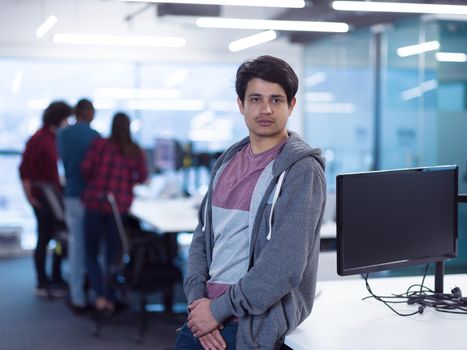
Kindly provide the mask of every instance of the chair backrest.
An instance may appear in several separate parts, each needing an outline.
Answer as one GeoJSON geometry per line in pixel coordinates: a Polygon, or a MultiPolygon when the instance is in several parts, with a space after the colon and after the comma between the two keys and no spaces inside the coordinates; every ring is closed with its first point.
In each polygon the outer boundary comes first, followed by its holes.
{"type": "Polygon", "coordinates": [[[120,239],[122,252],[120,262],[122,264],[128,264],[130,260],[129,250],[129,246],[128,237],[116,202],[115,196],[109,191],[106,195],[106,199],[110,205],[120,239]]]}
{"type": "Polygon", "coordinates": [[[63,198],[61,193],[59,189],[56,184],[50,182],[42,181],[36,181],[33,185],[41,190],[46,200],[49,205],[56,220],[61,222],[65,222],[64,205],[63,198]]]}

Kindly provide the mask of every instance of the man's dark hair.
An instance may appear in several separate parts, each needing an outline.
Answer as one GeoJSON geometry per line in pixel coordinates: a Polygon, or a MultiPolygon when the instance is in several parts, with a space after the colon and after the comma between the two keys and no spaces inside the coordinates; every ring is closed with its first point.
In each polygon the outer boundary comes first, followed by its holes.
{"type": "Polygon", "coordinates": [[[78,118],[82,117],[85,113],[85,111],[93,111],[94,109],[94,107],[91,101],[87,99],[80,99],[77,103],[74,109],[74,113],[77,118],[78,118]]]}
{"type": "Polygon", "coordinates": [[[258,78],[270,82],[279,84],[284,90],[287,96],[287,102],[290,105],[297,92],[299,83],[297,75],[295,73],[288,63],[281,59],[266,55],[245,62],[238,68],[236,76],[236,91],[239,98],[244,103],[246,89],[249,81],[254,78],[258,78]]]}
{"type": "Polygon", "coordinates": [[[72,113],[72,109],[66,102],[62,101],[53,102],[44,110],[42,118],[44,126],[48,126],[59,127],[65,119],[69,117],[72,113]]]}

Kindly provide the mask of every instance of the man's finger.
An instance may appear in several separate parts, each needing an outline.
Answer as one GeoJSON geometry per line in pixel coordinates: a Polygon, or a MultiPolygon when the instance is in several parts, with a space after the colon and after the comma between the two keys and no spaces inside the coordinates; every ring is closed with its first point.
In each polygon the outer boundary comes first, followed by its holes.
{"type": "Polygon", "coordinates": [[[223,350],[224,348],[222,345],[215,336],[214,337],[212,333],[208,333],[203,337],[205,338],[210,342],[208,343],[212,345],[210,346],[214,346],[214,349],[219,350],[223,350]]]}
{"type": "Polygon", "coordinates": [[[219,330],[217,329],[216,329],[209,334],[210,335],[216,339],[217,343],[219,343],[222,347],[224,350],[227,346],[227,345],[219,330]]]}
{"type": "Polygon", "coordinates": [[[190,310],[194,308],[200,303],[202,299],[198,299],[194,301],[187,307],[190,309],[190,310]]]}
{"type": "Polygon", "coordinates": [[[206,337],[200,337],[199,340],[204,349],[205,350],[210,350],[209,344],[208,343],[206,339],[206,337]]]}
{"type": "Polygon", "coordinates": [[[193,334],[194,336],[196,332],[199,331],[199,328],[195,325],[193,321],[190,321],[187,325],[190,330],[193,334]]]}

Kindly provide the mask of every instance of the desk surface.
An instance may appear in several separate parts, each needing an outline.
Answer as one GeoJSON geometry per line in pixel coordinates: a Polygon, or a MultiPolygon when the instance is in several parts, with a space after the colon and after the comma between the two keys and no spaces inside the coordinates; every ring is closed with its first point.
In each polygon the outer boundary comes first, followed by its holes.
{"type": "Polygon", "coordinates": [[[193,232],[197,226],[198,220],[197,216],[200,199],[192,197],[190,198],[166,199],[141,199],[135,198],[130,209],[130,213],[139,219],[151,225],[162,232],[168,233],[175,232],[193,232]]]}
{"type": "MultiPolygon", "coordinates": [[[[456,350],[467,349],[467,315],[457,315],[441,313],[427,307],[423,314],[407,317],[402,317],[395,314],[382,303],[372,299],[363,301],[361,299],[368,295],[363,279],[358,280],[342,280],[322,282],[318,283],[319,294],[316,300],[311,315],[294,331],[286,337],[285,344],[295,350],[308,350],[312,349],[327,350],[364,350],[371,349],[386,350],[403,349],[438,350],[443,349],[456,350]]],[[[398,278],[388,278],[370,279],[370,285],[376,295],[390,295],[394,293],[403,293],[412,284],[421,282],[421,277],[402,277],[398,278]]],[[[467,295],[467,275],[446,275],[444,283],[445,292],[450,290],[455,286],[459,286],[467,295]]],[[[416,306],[403,304],[395,304],[396,310],[407,313],[416,310],[416,306]]],[[[433,278],[427,277],[426,284],[429,288],[433,288],[433,278]]]]}
{"type": "MultiPolygon", "coordinates": [[[[144,221],[162,232],[193,232],[197,226],[198,220],[198,208],[202,198],[198,197],[181,198],[173,199],[158,199],[138,198],[137,196],[134,200],[130,209],[130,213],[139,219],[144,221]]],[[[321,228],[321,239],[332,239],[336,237],[336,226],[335,222],[325,222],[321,228]]]]}

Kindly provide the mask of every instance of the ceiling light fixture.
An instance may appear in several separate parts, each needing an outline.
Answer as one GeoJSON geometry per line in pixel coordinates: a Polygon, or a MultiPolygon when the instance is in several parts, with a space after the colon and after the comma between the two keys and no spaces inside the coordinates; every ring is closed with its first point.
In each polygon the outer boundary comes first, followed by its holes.
{"type": "Polygon", "coordinates": [[[58,18],[56,16],[52,15],[51,15],[37,28],[35,33],[36,37],[41,38],[58,22],[58,18]]]}
{"type": "Polygon", "coordinates": [[[204,109],[206,104],[204,100],[140,100],[131,100],[127,102],[126,107],[131,110],[152,110],[175,111],[200,111],[204,109]]]}
{"type": "Polygon", "coordinates": [[[276,32],[272,30],[268,30],[260,33],[245,37],[241,39],[236,40],[230,43],[228,47],[231,52],[236,52],[252,47],[271,41],[277,38],[276,32]]]}
{"type": "Polygon", "coordinates": [[[11,87],[11,91],[13,94],[17,94],[19,91],[21,87],[23,78],[23,72],[21,71],[17,71],[14,76],[11,87]]]}
{"type": "Polygon", "coordinates": [[[280,0],[171,0],[173,1],[167,0],[119,0],[126,2],[135,2],[158,3],[164,3],[187,4],[214,5],[239,6],[271,7],[288,8],[305,8],[305,0],[286,0],[288,1],[280,0]]]}
{"type": "Polygon", "coordinates": [[[434,4],[414,3],[392,2],[361,1],[335,1],[331,3],[334,10],[353,11],[386,12],[407,13],[443,14],[467,15],[467,6],[463,5],[434,4]]]}
{"type": "Polygon", "coordinates": [[[440,45],[438,41],[429,41],[431,42],[426,42],[414,45],[407,46],[398,48],[397,51],[398,56],[403,57],[405,57],[422,53],[436,50],[440,48],[440,45]]]}
{"type": "Polygon", "coordinates": [[[93,45],[120,46],[129,46],[152,47],[182,48],[182,47],[186,46],[186,39],[181,37],[165,37],[143,36],[129,36],[107,35],[76,34],[69,33],[58,33],[53,36],[52,40],[56,43],[61,44],[70,44],[93,45]]]}
{"type": "Polygon", "coordinates": [[[305,85],[308,87],[312,87],[321,83],[327,80],[327,74],[324,72],[319,72],[317,73],[316,73],[306,77],[305,80],[305,85]]]}
{"type": "Polygon", "coordinates": [[[422,82],[416,87],[405,90],[400,93],[400,96],[403,101],[408,101],[412,99],[417,98],[421,96],[426,92],[431,91],[437,88],[438,84],[437,80],[433,79],[431,80],[422,82]]]}
{"type": "Polygon", "coordinates": [[[457,63],[467,62],[467,54],[463,53],[447,52],[439,52],[435,53],[436,60],[440,62],[459,62],[457,63]]]}
{"type": "Polygon", "coordinates": [[[299,31],[322,32],[348,32],[349,28],[348,24],[340,22],[300,21],[272,20],[248,19],[225,18],[213,17],[201,17],[196,20],[196,26],[203,28],[243,29],[270,30],[299,31]]]}
{"type": "Polygon", "coordinates": [[[176,99],[181,97],[181,91],[178,89],[146,89],[124,88],[99,88],[94,91],[94,99],[123,99],[127,100],[140,99],[176,99]]]}

